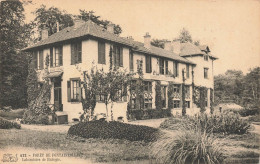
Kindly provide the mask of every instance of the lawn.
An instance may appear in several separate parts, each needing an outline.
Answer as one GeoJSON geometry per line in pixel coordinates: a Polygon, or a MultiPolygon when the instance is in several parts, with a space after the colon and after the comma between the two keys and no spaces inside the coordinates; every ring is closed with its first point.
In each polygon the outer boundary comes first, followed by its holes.
{"type": "Polygon", "coordinates": [[[131,142],[126,140],[108,139],[93,139],[71,138],[67,138],[67,134],[54,132],[38,131],[23,129],[18,130],[14,129],[6,130],[0,128],[0,149],[16,146],[23,147],[28,147],[40,149],[52,149],[71,153],[80,154],[81,158],[88,159],[92,159],[97,162],[112,162],[124,160],[127,161],[140,160],[144,160],[149,158],[149,152],[148,143],[137,141],[139,142],[131,142]]]}

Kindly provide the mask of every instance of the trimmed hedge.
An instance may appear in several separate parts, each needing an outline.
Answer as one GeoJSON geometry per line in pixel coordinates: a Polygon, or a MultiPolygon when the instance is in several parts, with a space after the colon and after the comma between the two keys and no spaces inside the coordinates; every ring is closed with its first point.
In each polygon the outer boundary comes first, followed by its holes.
{"type": "Polygon", "coordinates": [[[49,118],[47,114],[36,114],[33,112],[29,110],[25,112],[23,116],[22,123],[29,124],[42,124],[46,125],[50,124],[50,122],[49,118]]]}
{"type": "Polygon", "coordinates": [[[128,119],[133,120],[139,120],[152,119],[163,118],[172,116],[171,111],[170,109],[159,109],[161,110],[155,109],[149,109],[145,110],[129,110],[128,113],[128,119]]]}
{"type": "Polygon", "coordinates": [[[73,135],[85,138],[99,138],[106,139],[110,138],[115,139],[125,139],[131,141],[141,141],[150,142],[156,140],[158,135],[159,131],[158,129],[145,126],[143,126],[128,124],[114,121],[110,122],[102,121],[92,121],[88,122],[81,122],[77,124],[70,127],[68,131],[68,135],[73,135]]]}
{"type": "Polygon", "coordinates": [[[21,125],[18,124],[18,123],[10,121],[0,117],[0,129],[11,129],[12,128],[21,129],[21,125]]]}

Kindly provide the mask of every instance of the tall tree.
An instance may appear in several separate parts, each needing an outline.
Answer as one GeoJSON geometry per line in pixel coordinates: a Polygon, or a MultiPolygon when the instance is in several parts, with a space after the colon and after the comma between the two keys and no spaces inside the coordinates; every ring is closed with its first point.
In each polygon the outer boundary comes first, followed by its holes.
{"type": "Polygon", "coordinates": [[[45,5],[41,5],[40,8],[36,9],[36,10],[34,13],[36,16],[34,20],[37,26],[39,32],[40,31],[44,28],[45,25],[48,29],[48,34],[51,35],[57,32],[57,21],[59,24],[59,29],[61,30],[69,26],[72,26],[73,24],[73,16],[65,11],[60,11],[58,8],[54,7],[46,8],[46,6],[45,5]]]}
{"type": "Polygon", "coordinates": [[[180,32],[178,39],[179,39],[181,43],[191,42],[192,44],[193,39],[192,41],[192,37],[190,33],[187,29],[183,28],[180,32]]]}
{"type": "MultiPolygon", "coordinates": [[[[94,11],[80,10],[80,13],[79,18],[80,18],[85,21],[88,21],[90,19],[95,23],[100,26],[105,27],[103,28],[107,28],[107,25],[111,22],[107,20],[103,20],[99,17],[101,16],[97,16],[93,14],[95,13],[94,11]]],[[[120,26],[119,25],[115,25],[114,28],[114,33],[117,34],[121,34],[122,30],[120,26]]]]}
{"type": "Polygon", "coordinates": [[[26,101],[27,97],[26,90],[27,63],[27,57],[25,53],[21,53],[20,50],[26,46],[26,43],[29,32],[27,26],[24,22],[24,10],[22,2],[16,0],[12,1],[2,1],[0,5],[0,40],[0,54],[1,52],[0,69],[0,83],[0,102],[2,107],[7,105],[15,107],[22,107],[27,105],[26,101]]]}

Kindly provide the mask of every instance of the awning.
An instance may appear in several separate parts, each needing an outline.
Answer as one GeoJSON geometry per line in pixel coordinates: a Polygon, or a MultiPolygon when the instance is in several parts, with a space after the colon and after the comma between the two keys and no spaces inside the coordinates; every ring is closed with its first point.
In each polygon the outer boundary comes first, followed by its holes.
{"type": "Polygon", "coordinates": [[[49,73],[46,77],[48,78],[52,78],[59,77],[64,73],[62,72],[53,72],[49,73]]]}

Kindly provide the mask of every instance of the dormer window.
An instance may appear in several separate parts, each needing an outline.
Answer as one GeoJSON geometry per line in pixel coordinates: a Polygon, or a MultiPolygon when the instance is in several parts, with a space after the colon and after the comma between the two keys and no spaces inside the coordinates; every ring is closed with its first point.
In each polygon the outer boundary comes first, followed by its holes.
{"type": "Polygon", "coordinates": [[[204,60],[207,61],[208,61],[209,56],[208,55],[204,55],[204,60]]]}

